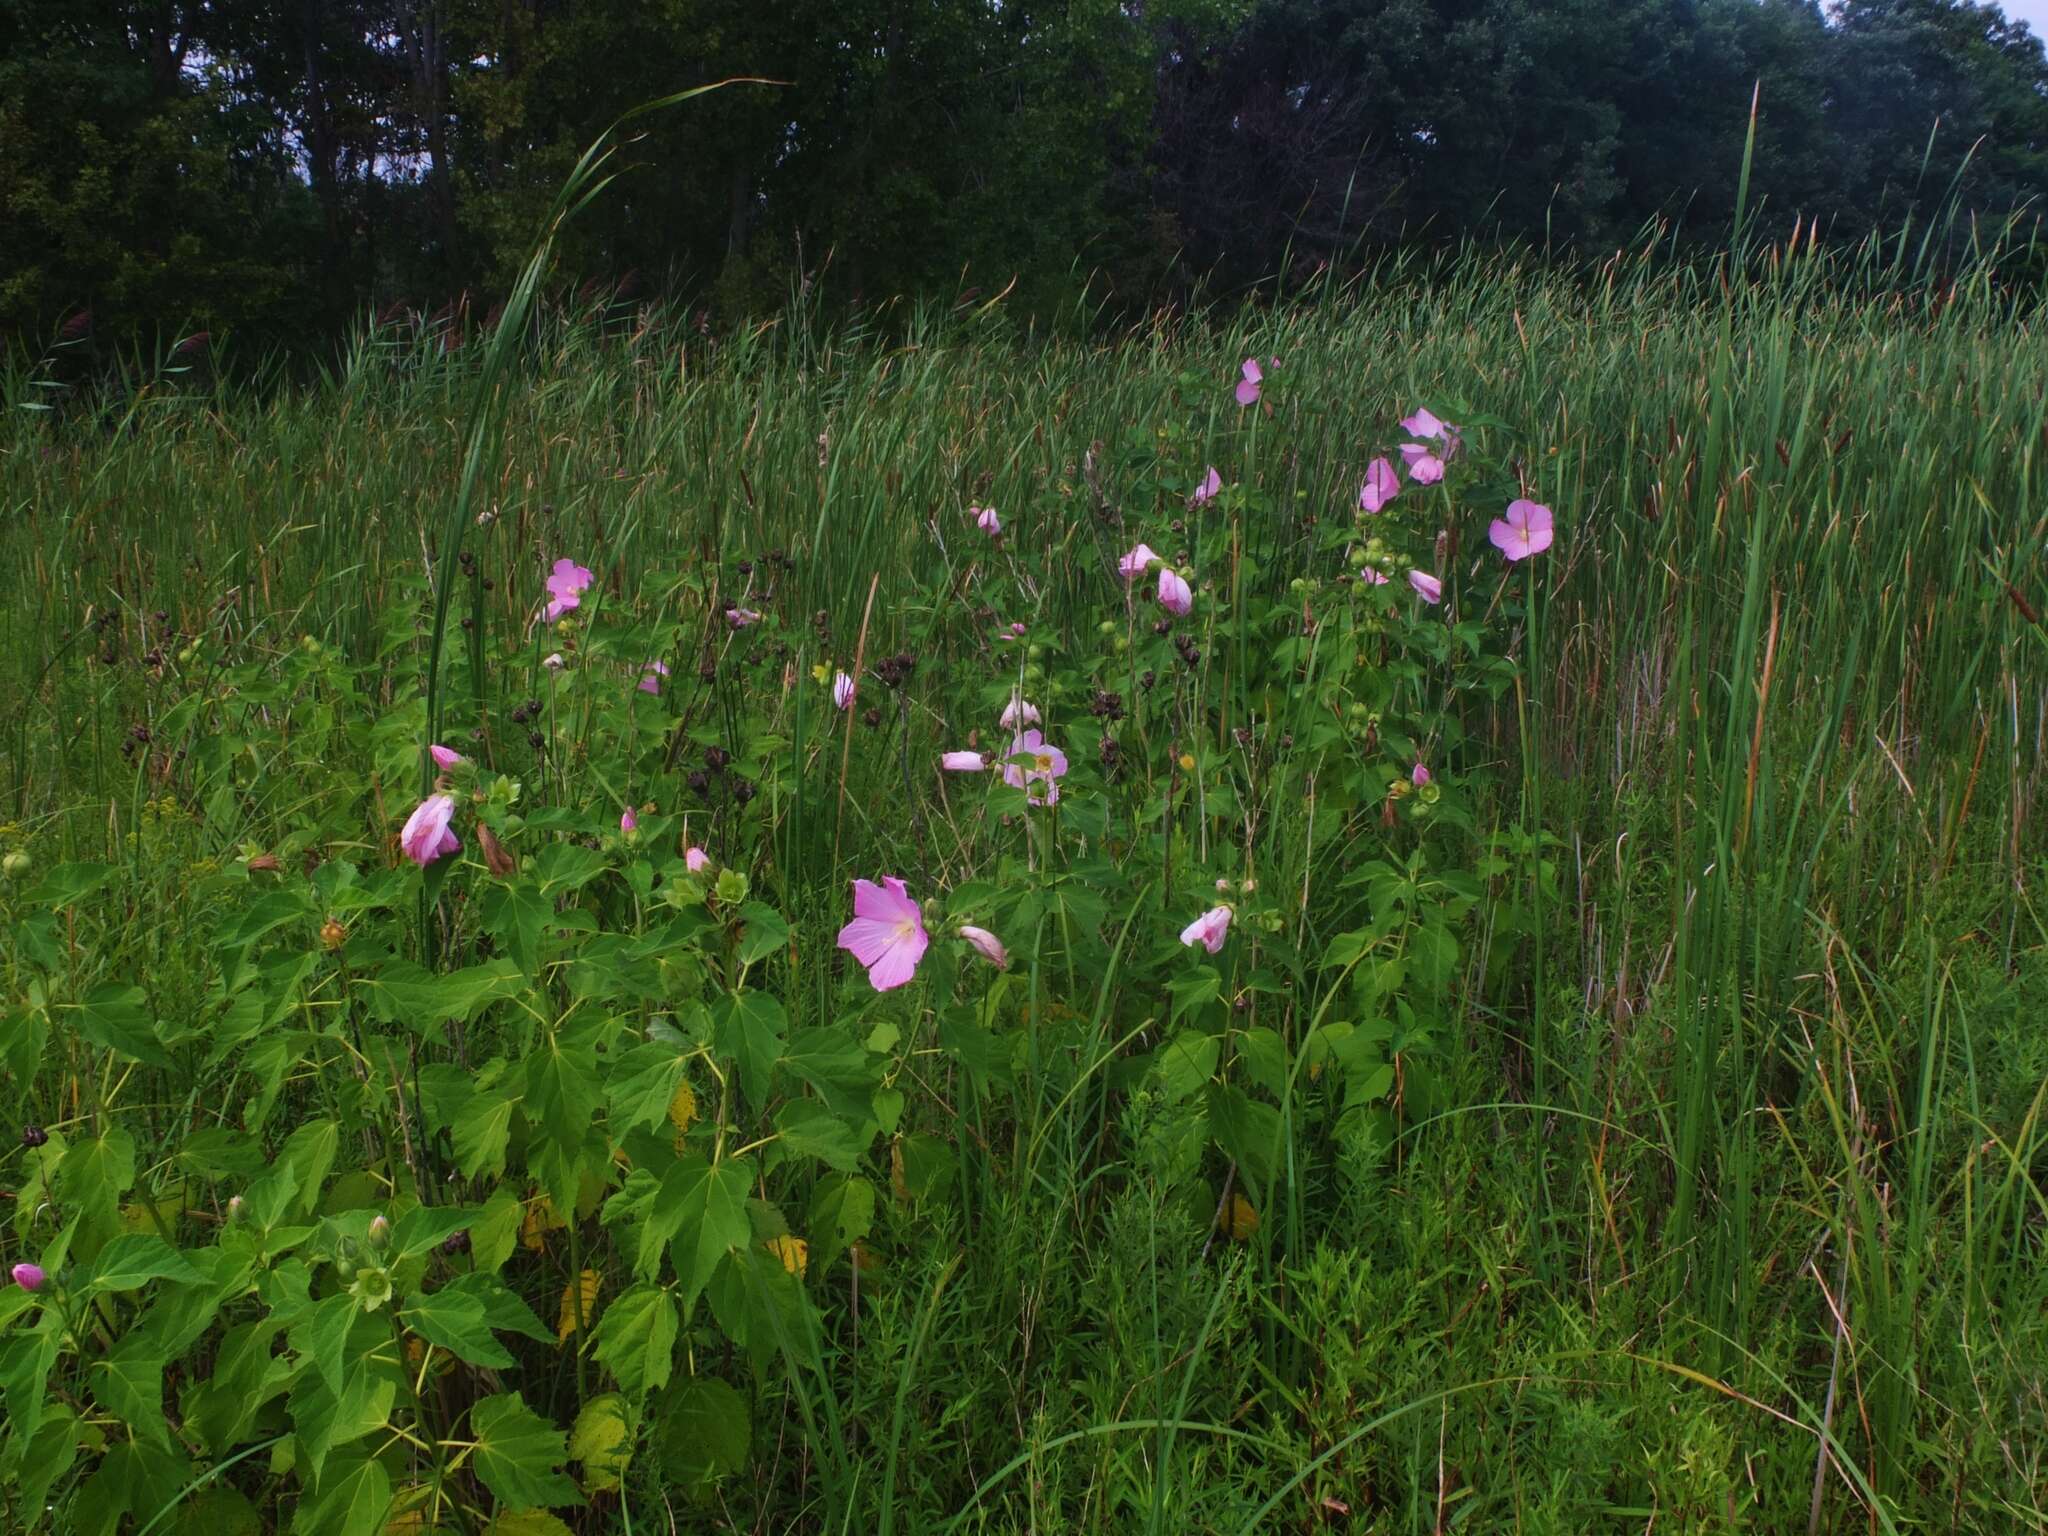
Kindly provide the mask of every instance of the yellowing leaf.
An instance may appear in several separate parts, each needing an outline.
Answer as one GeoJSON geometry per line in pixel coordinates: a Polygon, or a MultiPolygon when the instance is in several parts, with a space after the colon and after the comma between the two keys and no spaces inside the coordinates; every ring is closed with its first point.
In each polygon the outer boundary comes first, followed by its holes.
{"type": "Polygon", "coordinates": [[[563,1229],[567,1224],[557,1213],[550,1197],[542,1195],[527,1203],[520,1231],[520,1243],[530,1251],[539,1252],[544,1248],[544,1235],[547,1231],[563,1229]]]}
{"type": "Polygon", "coordinates": [[[605,1393],[591,1399],[581,1410],[569,1435],[568,1450],[569,1458],[582,1464],[585,1491],[605,1491],[618,1489],[631,1455],[630,1424],[626,1400],[618,1393],[605,1393]]]}
{"type": "Polygon", "coordinates": [[[679,1138],[686,1133],[697,1117],[698,1108],[693,1089],[686,1078],[679,1082],[668,1109],[668,1116],[679,1138]]]}
{"type": "Polygon", "coordinates": [[[566,1285],[562,1294],[558,1324],[558,1342],[565,1342],[579,1326],[587,1327],[594,1319],[601,1278],[598,1272],[592,1269],[584,1269],[580,1277],[580,1286],[574,1279],[566,1285]]]}
{"type": "Polygon", "coordinates": [[[890,1174],[892,1191],[899,1202],[907,1205],[911,1203],[913,1197],[904,1177],[904,1164],[901,1141],[892,1142],[890,1153],[890,1174]]]}
{"type": "Polygon", "coordinates": [[[1243,1242],[1259,1229],[1261,1218],[1250,1202],[1241,1194],[1233,1193],[1221,1214],[1219,1224],[1225,1236],[1232,1241],[1243,1242]]]}
{"type": "Polygon", "coordinates": [[[808,1245],[804,1240],[787,1234],[767,1240],[766,1246],[778,1259],[786,1270],[793,1275],[802,1277],[805,1272],[808,1256],[808,1245]]]}

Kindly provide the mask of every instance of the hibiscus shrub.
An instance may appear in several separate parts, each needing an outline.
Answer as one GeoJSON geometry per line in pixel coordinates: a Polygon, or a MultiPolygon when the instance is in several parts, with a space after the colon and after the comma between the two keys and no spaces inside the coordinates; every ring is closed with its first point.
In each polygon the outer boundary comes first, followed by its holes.
{"type": "Polygon", "coordinates": [[[1465,721],[1505,698],[1523,609],[1509,567],[1550,544],[1552,520],[1498,460],[1502,424],[1418,411],[1360,460],[1356,498],[1332,510],[1284,494],[1286,368],[1246,360],[1234,389],[1241,422],[1198,462],[1175,432],[1134,433],[1022,508],[967,507],[932,532],[941,582],[897,617],[801,608],[793,554],[625,586],[593,548],[537,569],[524,623],[447,648],[435,704],[387,660],[412,645],[424,608],[391,613],[385,654],[350,660],[321,645],[181,656],[129,862],[54,866],[6,894],[7,1084],[26,1124],[7,1218],[13,1284],[0,1294],[1,1478],[16,1516],[33,1525],[57,1490],[72,1527],[103,1532],[179,1503],[248,1529],[253,1499],[288,1501],[294,1530],[361,1536],[611,1500],[634,1477],[690,1496],[744,1470],[764,1392],[811,1402],[868,1276],[953,1202],[963,1155],[1027,1180],[1047,1128],[1079,1106],[1120,1104],[1125,1167],[1217,1234],[1282,1263],[1325,1167],[1355,1174],[1384,1156],[1402,1121],[1442,1107],[1439,1065],[1468,918],[1505,858],[1468,817],[1465,721]],[[97,958],[163,879],[179,889],[146,975],[106,974],[97,958]],[[176,831],[235,815],[278,831],[230,861],[193,858],[176,831]]]}

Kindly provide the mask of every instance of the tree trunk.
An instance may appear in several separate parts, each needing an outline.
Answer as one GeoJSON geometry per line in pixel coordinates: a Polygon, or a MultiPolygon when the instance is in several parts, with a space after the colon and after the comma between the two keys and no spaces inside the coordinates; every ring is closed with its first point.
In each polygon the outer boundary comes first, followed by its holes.
{"type": "Polygon", "coordinates": [[[410,0],[399,8],[402,32],[413,84],[415,116],[423,130],[428,162],[427,185],[429,215],[445,271],[452,275],[455,269],[456,224],[447,134],[447,66],[440,0],[410,0]]]}

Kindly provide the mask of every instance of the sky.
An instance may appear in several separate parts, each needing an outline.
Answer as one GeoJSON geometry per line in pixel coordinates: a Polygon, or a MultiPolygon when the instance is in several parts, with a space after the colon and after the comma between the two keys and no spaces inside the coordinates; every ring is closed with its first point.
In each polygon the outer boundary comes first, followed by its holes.
{"type": "Polygon", "coordinates": [[[2002,8],[2010,18],[2027,21],[2037,36],[2048,38],[2048,0],[2003,0],[2002,8]]]}

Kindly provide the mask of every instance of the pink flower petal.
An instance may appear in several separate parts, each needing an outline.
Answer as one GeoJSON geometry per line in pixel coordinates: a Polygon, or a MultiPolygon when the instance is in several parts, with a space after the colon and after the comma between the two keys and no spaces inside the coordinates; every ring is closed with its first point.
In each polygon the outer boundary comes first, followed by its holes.
{"type": "Polygon", "coordinates": [[[1162,566],[1158,577],[1157,598],[1161,605],[1177,616],[1185,616],[1192,610],[1192,593],[1188,582],[1180,575],[1169,567],[1162,566]]]}
{"type": "Polygon", "coordinates": [[[1399,450],[1412,480],[1419,485],[1435,484],[1442,480],[1445,470],[1443,461],[1428,448],[1414,444],[1404,444],[1399,450]]]}
{"type": "Polygon", "coordinates": [[[1377,514],[1398,494],[1400,487],[1399,477],[1390,460],[1380,456],[1369,465],[1359,496],[1359,506],[1368,514],[1377,514]]]}

